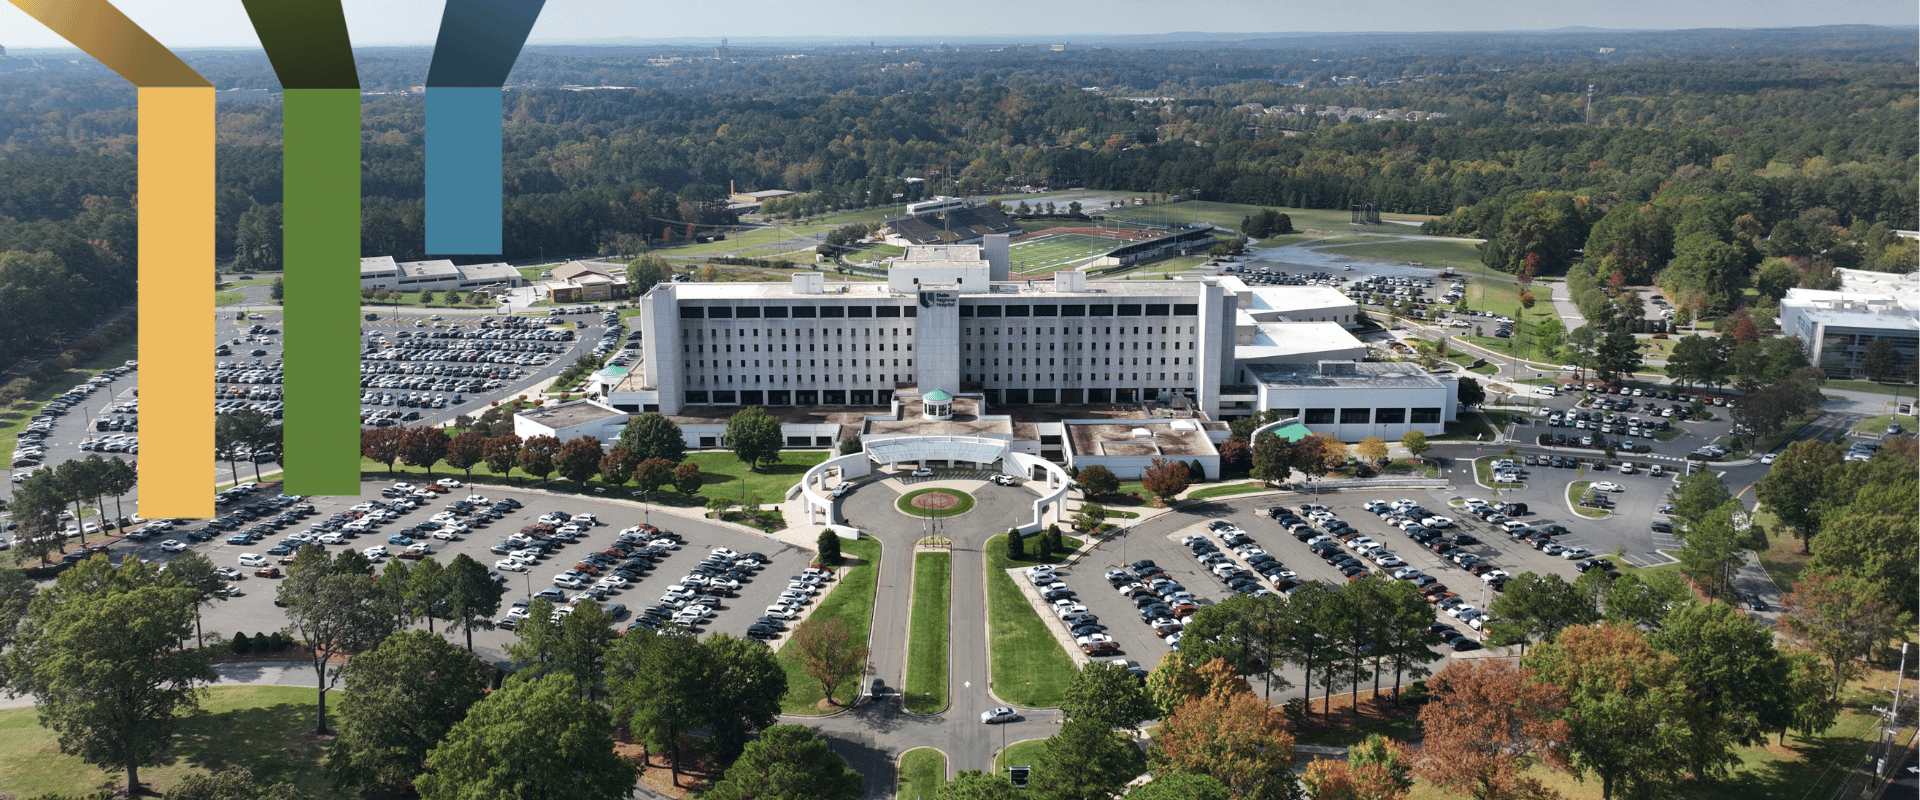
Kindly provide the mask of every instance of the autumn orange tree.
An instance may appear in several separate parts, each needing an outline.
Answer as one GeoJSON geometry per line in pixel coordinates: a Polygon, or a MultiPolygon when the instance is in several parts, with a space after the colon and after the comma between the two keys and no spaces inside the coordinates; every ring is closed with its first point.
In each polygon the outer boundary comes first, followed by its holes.
{"type": "Polygon", "coordinates": [[[1187,489],[1190,484],[1190,473],[1186,465],[1176,460],[1156,458],[1145,472],[1142,483],[1144,488],[1164,502],[1170,502],[1177,495],[1187,489]]]}
{"type": "Polygon", "coordinates": [[[1896,613],[1878,598],[1864,580],[1815,569],[1805,574],[1782,600],[1783,607],[1778,626],[1791,645],[1819,653],[1829,664],[1831,681],[1828,697],[1837,698],[1839,688],[1860,673],[1862,660],[1866,658],[1876,643],[1890,639],[1895,633],[1896,613]]]}
{"type": "Polygon", "coordinates": [[[1310,764],[1301,778],[1313,800],[1405,800],[1414,784],[1411,774],[1412,755],[1410,750],[1398,742],[1374,734],[1349,751],[1347,760],[1318,759],[1310,764]]]}
{"type": "Polygon", "coordinates": [[[1414,773],[1442,788],[1466,791],[1477,800],[1517,800],[1558,796],[1525,772],[1539,762],[1563,769],[1567,761],[1561,746],[1569,736],[1567,723],[1556,719],[1565,704],[1565,695],[1553,686],[1533,682],[1531,672],[1504,660],[1455,661],[1428,682],[1430,700],[1418,715],[1425,735],[1414,773]]]}
{"type": "Polygon", "coordinates": [[[1147,678],[1145,689],[1148,696],[1163,718],[1170,715],[1183,705],[1206,696],[1231,694],[1242,691],[1251,692],[1250,685],[1236,673],[1232,665],[1224,658],[1213,658],[1204,663],[1197,664],[1177,650],[1165,656],[1147,678]]]}
{"type": "Polygon", "coordinates": [[[1210,694],[1182,705],[1162,724],[1156,735],[1155,773],[1208,775],[1229,786],[1235,800],[1296,800],[1302,796],[1291,770],[1294,760],[1294,738],[1287,732],[1282,712],[1246,689],[1210,694]]]}
{"type": "Polygon", "coordinates": [[[1650,796],[1687,774],[1690,743],[1697,733],[1689,726],[1685,708],[1691,697],[1682,668],[1672,655],[1656,650],[1638,629],[1621,623],[1568,627],[1554,641],[1537,646],[1523,661],[1539,683],[1564,690],[1568,701],[1562,717],[1567,726],[1566,745],[1571,768],[1579,775],[1591,771],[1600,777],[1603,799],[1650,796]]]}

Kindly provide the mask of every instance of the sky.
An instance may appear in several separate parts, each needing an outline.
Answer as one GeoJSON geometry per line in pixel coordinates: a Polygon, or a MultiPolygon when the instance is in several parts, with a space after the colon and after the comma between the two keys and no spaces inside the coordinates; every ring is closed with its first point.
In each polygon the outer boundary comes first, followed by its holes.
{"type": "MultiPolygon", "coordinates": [[[[1536,30],[1575,26],[1642,29],[1676,29],[1710,27],[1793,27],[1832,24],[1920,25],[1920,11],[1912,0],[1740,0],[1594,0],[1566,3],[1514,0],[1099,0],[1034,4],[1031,0],[967,0],[957,6],[901,0],[547,0],[529,42],[551,44],[684,39],[716,42],[720,37],[834,37],[848,41],[885,40],[887,36],[1046,37],[1066,39],[1074,35],[1167,33],[1176,31],[1279,32],[1441,31],[1536,30]],[[914,8],[938,8],[935,14],[915,13],[914,8]]],[[[165,45],[177,49],[209,47],[259,47],[239,0],[115,0],[115,5],[165,45]]],[[[342,0],[354,45],[431,45],[437,33],[443,0],[342,0]]],[[[0,45],[12,49],[71,47],[10,3],[0,3],[0,45]]]]}

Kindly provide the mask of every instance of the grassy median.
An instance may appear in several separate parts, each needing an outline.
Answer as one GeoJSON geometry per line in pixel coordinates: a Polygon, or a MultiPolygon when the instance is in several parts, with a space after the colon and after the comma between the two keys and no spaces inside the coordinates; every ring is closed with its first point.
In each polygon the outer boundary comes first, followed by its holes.
{"type": "MultiPolygon", "coordinates": [[[[1006,552],[1006,534],[990,538],[985,548],[987,575],[988,615],[992,689],[1004,702],[1027,707],[1053,707],[1062,702],[1066,689],[1076,672],[1074,664],[1006,569],[1045,563],[1059,563],[1061,556],[1038,561],[1029,553],[1018,561],[1008,560],[1006,552]]],[[[1027,547],[1032,547],[1036,537],[1027,537],[1027,547]]]]}
{"type": "Polygon", "coordinates": [[[898,790],[895,796],[901,800],[931,800],[946,783],[947,765],[946,755],[930,747],[920,747],[908,751],[900,756],[898,769],[899,781],[898,790]]]}
{"type": "MultiPolygon", "coordinates": [[[[864,643],[868,641],[875,597],[880,548],[876,539],[864,538],[843,543],[842,550],[848,568],[807,619],[825,622],[829,618],[843,618],[852,632],[854,641],[864,643]]],[[[822,710],[819,705],[825,696],[818,682],[807,675],[798,660],[789,657],[783,646],[779,661],[788,678],[788,690],[782,701],[782,713],[804,715],[825,714],[837,709],[822,710]]],[[[853,700],[859,689],[857,682],[850,681],[836,690],[835,701],[844,707],[853,700]]]]}
{"type": "Polygon", "coordinates": [[[919,713],[938,713],[947,707],[948,666],[949,662],[950,552],[924,552],[915,554],[912,609],[905,691],[906,709],[919,713]]]}

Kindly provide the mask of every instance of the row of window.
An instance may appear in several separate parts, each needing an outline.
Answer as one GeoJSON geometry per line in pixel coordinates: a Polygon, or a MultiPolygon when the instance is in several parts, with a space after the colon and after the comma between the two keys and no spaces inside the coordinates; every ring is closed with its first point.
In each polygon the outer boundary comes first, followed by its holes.
{"type": "MultiPolygon", "coordinates": [[[[861,366],[862,359],[851,359],[852,364],[848,364],[849,359],[807,359],[806,367],[829,367],[861,366]]],[[[707,361],[703,359],[686,361],[686,371],[691,372],[697,367],[703,370],[707,368],[707,361]]],[[[734,360],[724,360],[724,368],[730,370],[735,368],[734,360]]],[[[723,368],[723,360],[717,359],[713,361],[713,368],[718,369],[723,368]]],[[[864,366],[875,366],[874,359],[864,359],[864,366]]],[[[752,368],[761,368],[761,360],[752,360],[752,368]]],[[[748,364],[746,359],[740,359],[739,368],[747,368],[748,364]]],[[[782,359],[779,366],[784,368],[789,366],[789,359],[782,359]]],[[[892,366],[901,366],[901,359],[896,358],[892,360],[892,366]]],[[[792,359],[792,367],[800,367],[799,359],[792,359]]],[[[907,358],[905,366],[913,367],[913,359],[907,358]]],[[[773,368],[772,359],[766,359],[768,368],[773,368]]],[[[879,359],[881,366],[886,366],[887,359],[879,359]]]]}
{"type": "Polygon", "coordinates": [[[680,305],[679,314],[681,319],[835,318],[912,318],[917,316],[917,307],[887,305],[879,306],[835,304],[816,306],[751,305],[731,306],[720,305],[712,306],[680,305]]]}
{"type": "MultiPolygon", "coordinates": [[[[737,382],[733,374],[713,376],[712,384],[717,385],[776,383],[801,383],[862,382],[873,383],[877,376],[872,374],[860,375],[843,373],[835,375],[793,375],[765,376],[757,374],[749,376],[742,374],[737,382]]],[[[901,382],[903,375],[895,374],[879,374],[877,378],[890,383],[901,382]]],[[[693,385],[704,386],[709,384],[707,376],[694,376],[690,382],[693,385]]],[[[912,373],[905,373],[904,378],[907,383],[914,379],[912,373]]]]}
{"type": "MultiPolygon", "coordinates": [[[[1145,342],[1133,341],[1130,349],[1127,342],[1121,342],[1119,349],[1123,350],[1160,349],[1180,350],[1183,343],[1178,341],[1171,343],[1171,349],[1166,342],[1145,342]]],[[[1063,348],[1069,350],[1084,350],[1089,349],[1086,342],[1073,342],[1074,347],[1063,348]]],[[[1045,350],[1054,351],[1057,343],[1047,343],[1045,350]]],[[[1105,350],[1114,350],[1114,342],[1105,342],[1105,350]]],[[[1029,349],[1027,343],[1022,342],[1017,349],[1024,351],[1029,349]]],[[[968,351],[973,350],[971,342],[963,345],[963,350],[968,351]]],[[[1095,342],[1091,349],[1098,351],[1102,349],[1099,342],[1095,342]]],[[[991,349],[998,352],[1001,348],[999,343],[993,343],[991,349]]],[[[1008,343],[1005,348],[1009,351],[1016,349],[1013,343],[1008,343]]],[[[1037,351],[1042,349],[1038,343],[1033,343],[1032,349],[1037,351]]],[[[983,352],[989,349],[984,342],[980,348],[983,352]]]]}
{"type": "MultiPolygon", "coordinates": [[[[817,345],[808,343],[805,352],[848,352],[848,344],[829,345],[817,345]]],[[[703,353],[710,352],[705,344],[683,344],[683,353],[703,353]]],[[[721,345],[715,344],[711,352],[720,353],[730,353],[735,352],[733,344],[721,345]]],[[[739,352],[755,352],[761,352],[761,345],[757,344],[752,345],[740,344],[739,352]]],[[[860,344],[853,345],[853,352],[873,352],[875,348],[873,344],[867,343],[862,351],[860,344]]],[[[780,343],[778,352],[787,352],[789,345],[780,343]]],[[[901,350],[900,343],[893,343],[892,350],[897,352],[901,350]]],[[[802,352],[798,343],[792,345],[794,352],[802,352]]],[[[913,346],[908,342],[905,347],[906,352],[912,352],[913,346]]],[[[775,352],[772,344],[768,344],[766,352],[775,352]]],[[[887,351],[886,342],[880,345],[880,351],[887,351]]]]}
{"type": "Polygon", "coordinates": [[[958,309],[960,318],[1055,317],[1142,317],[1195,316],[1199,313],[1197,304],[1057,304],[963,304],[958,309]]]}
{"type": "Polygon", "coordinates": [[[1339,408],[1307,408],[1303,414],[1297,409],[1275,409],[1281,418],[1301,416],[1305,425],[1324,425],[1337,424],[1407,424],[1411,411],[1411,424],[1436,424],[1442,421],[1441,408],[1339,408]]]}
{"type": "MultiPolygon", "coordinates": [[[[734,328],[683,328],[682,337],[688,339],[698,339],[710,334],[717,338],[730,338],[736,333],[734,328]]],[[[797,338],[804,334],[808,337],[829,335],[826,328],[782,329],[767,329],[767,337],[777,336],[784,338],[790,335],[797,338]]],[[[840,336],[848,335],[850,329],[852,335],[875,335],[876,328],[858,328],[852,329],[834,328],[831,335],[840,336]]],[[[761,328],[738,329],[740,337],[757,337],[761,335],[761,328]]],[[[901,336],[903,328],[891,328],[891,336],[901,336]]],[[[904,330],[906,336],[911,337],[914,329],[908,326],[904,330]]],[[[879,335],[888,335],[888,328],[879,328],[879,335]]]]}
{"type": "MultiPolygon", "coordinates": [[[[1083,327],[1066,328],[1049,326],[1043,330],[1036,326],[1030,329],[1026,327],[1015,328],[1009,327],[1005,329],[1005,335],[1013,336],[1044,335],[1087,335],[1089,328],[1083,327]]],[[[1159,335],[1170,335],[1197,334],[1197,326],[1184,326],[1187,330],[1181,331],[1182,326],[1160,326],[1159,335]]],[[[1111,326],[1097,326],[1092,329],[1092,335],[1116,335],[1115,327],[1111,326]]],[[[997,327],[992,328],[980,327],[977,332],[982,336],[1002,336],[1002,329],[997,327]]],[[[1132,326],[1131,335],[1142,335],[1142,326],[1132,326]]],[[[974,336],[975,329],[967,326],[963,331],[963,336],[974,336]]],[[[1127,326],[1120,326],[1117,335],[1129,335],[1127,326]]],[[[1145,326],[1145,335],[1154,335],[1153,326],[1145,326]]]]}
{"type": "MultiPolygon", "coordinates": [[[[912,318],[917,316],[917,306],[840,304],[806,305],[705,305],[683,304],[678,308],[681,319],[828,318],[912,318]]],[[[961,318],[1080,317],[1144,317],[1197,316],[1198,304],[1111,304],[978,304],[964,303],[957,308],[961,318]]]]}
{"type": "MultiPolygon", "coordinates": [[[[1046,373],[1044,380],[1041,373],[1031,373],[1031,380],[1035,382],[1140,380],[1143,374],[1135,373],[1046,373]]],[[[963,374],[962,381],[971,382],[977,379],[983,381],[1000,382],[1002,376],[998,373],[984,373],[980,374],[963,374]]],[[[1194,381],[1194,373],[1173,372],[1170,379],[1168,373],[1163,372],[1159,374],[1159,380],[1194,381]]],[[[1010,382],[1029,382],[1029,373],[1007,373],[1005,377],[1010,382]]],[[[1146,373],[1146,379],[1153,379],[1153,373],[1146,373]]]]}
{"type": "MultiPolygon", "coordinates": [[[[892,398],[892,390],[824,389],[721,390],[685,390],[683,397],[685,405],[740,405],[799,406],[821,405],[888,406],[892,398]]],[[[983,392],[988,405],[1063,404],[1070,405],[1137,402],[1159,397],[1161,389],[1154,387],[1142,388],[1051,389],[988,389],[983,392]]],[[[1043,444],[1059,445],[1058,437],[1043,437],[1043,444]]],[[[703,439],[702,447],[717,446],[703,439]]]]}
{"type": "MultiPolygon", "coordinates": [[[[1113,366],[1114,359],[1110,357],[1093,359],[1081,358],[1071,359],[1071,365],[1086,365],[1090,361],[1095,365],[1113,366]]],[[[1190,358],[1172,357],[1172,365],[1192,364],[1196,361],[1190,358]]],[[[1055,366],[1057,360],[1062,365],[1068,365],[1069,359],[1047,358],[1048,366],[1055,366]]],[[[992,358],[990,366],[1000,366],[1001,358],[992,358]]],[[[974,366],[974,359],[964,359],[964,366],[970,367],[974,366]]],[[[1133,366],[1141,365],[1140,357],[1135,357],[1130,361],[1133,366]]],[[[1159,365],[1166,365],[1170,362],[1167,357],[1160,357],[1159,365]]],[[[1018,366],[1027,366],[1028,358],[1020,358],[1018,366]]],[[[988,359],[980,359],[981,366],[989,366],[988,359]]],[[[1123,366],[1128,365],[1128,360],[1124,357],[1119,360],[1123,366]]],[[[1012,358],[1007,358],[1007,366],[1014,366],[1012,358]]],[[[1033,358],[1033,365],[1038,366],[1039,358],[1033,358]]],[[[1152,357],[1147,357],[1148,366],[1153,364],[1152,357]]]]}

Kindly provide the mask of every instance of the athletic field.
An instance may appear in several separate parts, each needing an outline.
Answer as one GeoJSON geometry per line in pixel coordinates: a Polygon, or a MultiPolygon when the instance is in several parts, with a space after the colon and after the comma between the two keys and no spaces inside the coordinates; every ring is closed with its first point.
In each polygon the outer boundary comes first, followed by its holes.
{"type": "Polygon", "coordinates": [[[1056,271],[1074,269],[1115,248],[1130,242],[1151,238],[1157,233],[1119,229],[1096,228],[1056,228],[1025,235],[1009,245],[1010,273],[1033,277],[1042,277],[1056,271]]]}

